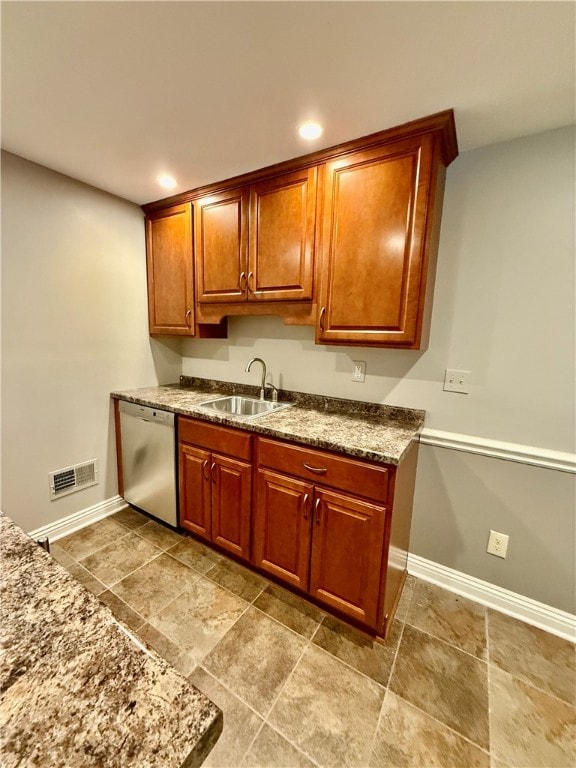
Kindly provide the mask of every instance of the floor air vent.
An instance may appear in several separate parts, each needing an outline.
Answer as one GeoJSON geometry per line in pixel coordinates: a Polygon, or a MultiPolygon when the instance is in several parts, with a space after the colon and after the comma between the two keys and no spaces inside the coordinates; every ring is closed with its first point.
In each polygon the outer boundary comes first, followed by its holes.
{"type": "Polygon", "coordinates": [[[97,459],[89,461],[49,473],[50,493],[51,500],[53,500],[67,494],[75,492],[98,483],[98,474],[97,459]]]}

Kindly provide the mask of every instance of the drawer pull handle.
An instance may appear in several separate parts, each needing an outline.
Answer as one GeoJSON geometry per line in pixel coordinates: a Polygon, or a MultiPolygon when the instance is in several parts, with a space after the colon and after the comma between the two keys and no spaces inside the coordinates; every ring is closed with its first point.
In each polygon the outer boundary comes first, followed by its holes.
{"type": "Polygon", "coordinates": [[[251,285],[251,281],[253,277],[253,273],[251,270],[248,274],[247,279],[247,287],[248,291],[253,292],[255,291],[251,285]]]}
{"type": "Polygon", "coordinates": [[[316,523],[318,525],[320,525],[321,519],[321,499],[319,498],[315,501],[314,512],[316,523]]]}
{"type": "Polygon", "coordinates": [[[185,320],[187,327],[190,327],[190,320],[192,312],[191,308],[186,311],[185,320]]]}
{"type": "Polygon", "coordinates": [[[322,475],[327,473],[328,469],[324,467],[314,467],[304,462],[303,461],[303,466],[308,470],[316,474],[322,474],[322,475]]]}
{"type": "Polygon", "coordinates": [[[309,495],[310,494],[306,493],[303,498],[303,504],[302,502],[304,520],[308,520],[309,516],[307,512],[307,507],[308,503],[309,495]]]}
{"type": "Polygon", "coordinates": [[[243,270],[240,274],[239,279],[239,287],[242,292],[246,291],[247,283],[246,275],[244,271],[243,270]]]}
{"type": "Polygon", "coordinates": [[[215,462],[213,462],[211,466],[211,470],[212,482],[216,484],[217,478],[216,474],[217,472],[217,466],[215,462]]]}
{"type": "Polygon", "coordinates": [[[206,481],[210,481],[210,474],[208,468],[208,459],[205,459],[202,465],[202,470],[203,476],[206,481]]]}
{"type": "Polygon", "coordinates": [[[319,323],[320,331],[323,332],[325,331],[324,322],[324,316],[326,311],[326,307],[324,305],[321,309],[319,317],[319,323]]]}

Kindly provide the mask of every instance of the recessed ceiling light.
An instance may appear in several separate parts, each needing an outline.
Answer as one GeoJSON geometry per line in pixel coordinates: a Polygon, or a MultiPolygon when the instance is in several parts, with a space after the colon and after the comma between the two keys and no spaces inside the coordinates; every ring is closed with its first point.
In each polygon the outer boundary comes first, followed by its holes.
{"type": "Polygon", "coordinates": [[[171,176],[167,174],[162,174],[157,177],[157,181],[160,186],[168,190],[174,189],[177,185],[176,180],[171,176]]]}
{"type": "Polygon", "coordinates": [[[300,137],[308,140],[312,140],[317,138],[323,133],[323,129],[321,125],[314,121],[307,121],[299,126],[298,131],[300,137]]]}

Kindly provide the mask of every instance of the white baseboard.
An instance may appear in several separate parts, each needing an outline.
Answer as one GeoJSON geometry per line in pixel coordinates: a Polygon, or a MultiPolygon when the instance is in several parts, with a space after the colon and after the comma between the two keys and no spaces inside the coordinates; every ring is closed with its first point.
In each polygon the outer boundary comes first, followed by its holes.
{"type": "Polygon", "coordinates": [[[40,539],[48,537],[50,541],[55,541],[61,538],[115,513],[128,506],[122,497],[118,495],[42,527],[28,533],[29,536],[34,539],[40,539]]]}
{"type": "Polygon", "coordinates": [[[576,642],[576,616],[500,587],[413,554],[408,554],[408,572],[414,576],[525,622],[573,642],[576,642]]]}

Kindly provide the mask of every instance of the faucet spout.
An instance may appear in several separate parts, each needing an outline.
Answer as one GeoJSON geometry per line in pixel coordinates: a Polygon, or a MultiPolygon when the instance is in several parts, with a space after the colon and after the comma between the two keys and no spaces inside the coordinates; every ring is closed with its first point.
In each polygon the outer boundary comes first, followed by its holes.
{"type": "Polygon", "coordinates": [[[250,360],[245,368],[245,372],[249,372],[253,363],[256,362],[260,363],[262,366],[262,375],[260,391],[260,399],[263,400],[265,399],[266,377],[267,370],[265,362],[261,358],[255,357],[250,360]]]}

